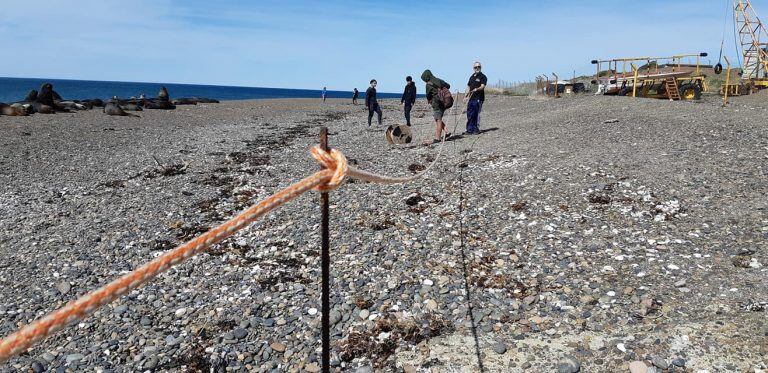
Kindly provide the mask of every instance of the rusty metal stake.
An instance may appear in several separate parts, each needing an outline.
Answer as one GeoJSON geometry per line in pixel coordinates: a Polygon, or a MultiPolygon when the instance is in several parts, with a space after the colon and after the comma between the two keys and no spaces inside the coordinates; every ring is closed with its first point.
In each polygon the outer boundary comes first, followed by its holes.
{"type": "MultiPolygon", "coordinates": [[[[330,321],[329,317],[330,309],[330,265],[329,242],[329,194],[325,192],[320,194],[321,208],[321,257],[322,279],[322,297],[321,295],[322,308],[322,372],[326,373],[330,373],[330,321]]],[[[323,150],[329,151],[328,140],[328,127],[322,127],[320,134],[320,145],[323,150]]]]}

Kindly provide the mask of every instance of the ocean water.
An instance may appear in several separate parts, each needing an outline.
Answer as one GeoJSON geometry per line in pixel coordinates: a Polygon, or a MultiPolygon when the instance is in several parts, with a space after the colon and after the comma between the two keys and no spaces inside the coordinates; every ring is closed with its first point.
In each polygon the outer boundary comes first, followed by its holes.
{"type": "MultiPolygon", "coordinates": [[[[188,97],[205,97],[223,100],[266,99],[279,98],[321,98],[321,90],[269,88],[257,87],[244,87],[159,83],[120,82],[51,79],[19,78],[6,78],[0,77],[0,102],[9,103],[23,100],[31,89],[39,90],[44,83],[49,82],[54,86],[54,90],[67,100],[96,98],[107,99],[116,96],[122,98],[139,97],[143,92],[148,97],[155,97],[162,86],[167,88],[171,98],[188,97]]],[[[327,98],[346,98],[351,100],[353,92],[349,91],[328,91],[327,98]]],[[[378,92],[378,98],[399,98],[400,94],[378,92]]],[[[366,86],[361,86],[359,98],[364,100],[366,86]]]]}

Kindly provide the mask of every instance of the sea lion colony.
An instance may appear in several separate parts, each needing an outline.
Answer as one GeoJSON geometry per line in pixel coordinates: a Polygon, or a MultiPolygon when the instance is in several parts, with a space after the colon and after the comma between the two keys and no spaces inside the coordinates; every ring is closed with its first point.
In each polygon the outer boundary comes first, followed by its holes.
{"type": "Polygon", "coordinates": [[[142,95],[140,98],[121,99],[116,96],[106,101],[100,99],[66,100],[53,89],[53,84],[46,83],[41,86],[39,91],[32,89],[23,100],[10,104],[0,102],[0,115],[13,116],[24,116],[37,113],[44,114],[54,114],[58,112],[69,112],[83,110],[90,110],[97,107],[102,108],[105,114],[113,116],[124,116],[139,117],[138,115],[127,113],[127,111],[141,111],[145,109],[171,110],[176,108],[176,105],[195,105],[199,103],[220,103],[215,99],[198,97],[171,99],[166,87],[162,87],[156,98],[147,98],[142,95]]]}

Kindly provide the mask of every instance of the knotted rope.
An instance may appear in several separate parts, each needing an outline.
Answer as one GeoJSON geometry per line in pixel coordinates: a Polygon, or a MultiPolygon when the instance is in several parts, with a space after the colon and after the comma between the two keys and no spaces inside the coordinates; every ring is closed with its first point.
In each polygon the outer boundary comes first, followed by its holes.
{"type": "Polygon", "coordinates": [[[329,152],[322,150],[318,145],[310,149],[312,156],[325,168],[309,176],[262,200],[228,221],[177,247],[164,253],[151,261],[92,292],[88,293],[24,327],[0,341],[0,363],[22,352],[44,338],[70,324],[89,316],[100,307],[111,302],[178,264],[204,251],[252,223],[271,211],[312,189],[325,192],[338,188],[347,176],[370,182],[390,184],[407,182],[424,175],[434,165],[435,161],[421,173],[407,178],[394,178],[367,172],[348,166],[347,159],[340,151],[333,149],[329,152]]]}

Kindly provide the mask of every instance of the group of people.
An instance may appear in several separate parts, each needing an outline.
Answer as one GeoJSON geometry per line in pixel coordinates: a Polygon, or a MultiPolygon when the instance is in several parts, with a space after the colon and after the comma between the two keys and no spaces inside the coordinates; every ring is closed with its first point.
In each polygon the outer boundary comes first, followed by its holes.
{"type": "MultiPolygon", "coordinates": [[[[427,69],[421,74],[421,80],[426,83],[426,99],[432,110],[435,123],[435,136],[432,142],[440,142],[443,137],[447,138],[452,135],[447,129],[443,119],[445,112],[448,108],[446,102],[445,95],[450,96],[450,84],[443,80],[433,75],[431,71],[427,69]]],[[[473,62],[473,72],[469,78],[463,99],[466,104],[467,121],[465,135],[475,135],[480,133],[479,125],[482,108],[485,98],[485,88],[487,84],[487,78],[482,71],[482,66],[480,62],[473,62]]],[[[382,125],[382,110],[377,100],[376,79],[371,79],[370,84],[365,93],[365,106],[368,111],[368,126],[371,126],[373,115],[377,114],[378,124],[382,125]]],[[[406,84],[401,99],[401,105],[403,105],[404,115],[407,125],[411,127],[411,111],[417,99],[417,92],[416,85],[411,76],[406,76],[406,84]]],[[[356,105],[360,93],[356,87],[353,92],[352,102],[356,105]]],[[[326,92],[324,86],[322,97],[325,102],[326,92]]]]}

